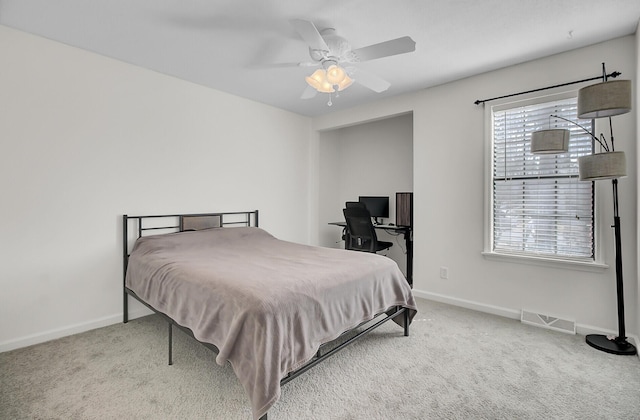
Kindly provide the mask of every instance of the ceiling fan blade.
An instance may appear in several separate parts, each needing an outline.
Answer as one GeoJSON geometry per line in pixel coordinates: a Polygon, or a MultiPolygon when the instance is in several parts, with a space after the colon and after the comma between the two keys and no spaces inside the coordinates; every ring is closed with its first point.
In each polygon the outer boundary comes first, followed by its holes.
{"type": "Polygon", "coordinates": [[[312,22],[299,19],[290,20],[292,25],[302,38],[312,49],[328,51],[329,49],[326,43],[315,26],[312,22]]]}
{"type": "Polygon", "coordinates": [[[361,71],[363,70],[354,68],[352,71],[354,81],[375,92],[380,93],[387,90],[390,86],[389,82],[372,73],[361,71]]]}
{"type": "Polygon", "coordinates": [[[305,90],[303,92],[301,96],[301,99],[310,99],[316,96],[317,92],[312,86],[307,86],[305,90]]]}
{"type": "Polygon", "coordinates": [[[291,62],[287,63],[270,63],[254,64],[247,67],[254,69],[269,69],[280,68],[303,67],[315,67],[321,64],[318,62],[291,62]]]}
{"type": "Polygon", "coordinates": [[[364,47],[353,50],[357,58],[357,61],[366,61],[415,51],[415,41],[409,36],[403,37],[364,47]]]}

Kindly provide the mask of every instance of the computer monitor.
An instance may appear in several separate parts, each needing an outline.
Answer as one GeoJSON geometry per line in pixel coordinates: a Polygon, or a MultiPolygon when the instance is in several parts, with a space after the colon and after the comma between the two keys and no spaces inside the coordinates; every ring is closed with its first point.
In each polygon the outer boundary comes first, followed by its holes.
{"type": "Polygon", "coordinates": [[[365,205],[371,216],[373,218],[378,222],[377,218],[389,218],[389,196],[360,196],[358,201],[365,205]]]}

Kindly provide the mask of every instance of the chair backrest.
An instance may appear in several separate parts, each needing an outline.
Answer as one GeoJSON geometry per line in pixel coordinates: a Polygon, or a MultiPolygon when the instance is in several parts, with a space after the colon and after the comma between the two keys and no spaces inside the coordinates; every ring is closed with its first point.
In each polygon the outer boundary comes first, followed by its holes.
{"type": "Polygon", "coordinates": [[[348,208],[358,207],[367,209],[366,208],[366,205],[363,203],[358,201],[352,202],[354,201],[349,201],[345,203],[345,207],[348,208]]]}
{"type": "Polygon", "coordinates": [[[355,206],[343,209],[343,212],[347,226],[347,231],[345,249],[357,250],[375,253],[377,248],[377,236],[371,220],[370,212],[364,207],[355,206]]]}

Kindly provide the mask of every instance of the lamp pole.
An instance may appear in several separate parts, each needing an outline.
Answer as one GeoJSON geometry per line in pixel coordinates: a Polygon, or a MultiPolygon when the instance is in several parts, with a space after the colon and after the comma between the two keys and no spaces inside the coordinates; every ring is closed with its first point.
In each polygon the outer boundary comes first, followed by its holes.
{"type": "Polygon", "coordinates": [[[624,304],[623,281],[622,250],[620,220],[618,206],[618,181],[616,177],[612,180],[614,213],[614,231],[615,241],[616,263],[615,262],[616,272],[617,300],[618,316],[618,336],[611,339],[605,335],[591,334],[586,336],[586,343],[599,350],[610,353],[620,355],[635,355],[637,352],[636,347],[627,341],[625,329],[624,304]]]}
{"type": "MultiPolygon", "coordinates": [[[[599,350],[614,354],[625,355],[634,355],[638,353],[636,347],[627,341],[625,330],[624,311],[623,280],[622,253],[618,192],[618,178],[626,175],[626,164],[623,152],[615,152],[613,130],[611,117],[629,112],[631,108],[631,82],[627,80],[608,82],[604,63],[602,63],[602,76],[603,82],[581,88],[578,93],[578,110],[577,114],[579,118],[591,118],[594,126],[593,120],[597,118],[608,117],[611,137],[610,146],[602,133],[598,139],[594,134],[578,123],[557,115],[550,115],[566,121],[580,128],[591,136],[606,152],[581,156],[578,159],[580,179],[593,181],[605,179],[612,179],[614,214],[614,232],[615,240],[617,301],[619,333],[617,337],[595,334],[586,335],[586,343],[599,350]]],[[[561,153],[568,151],[568,145],[564,140],[565,134],[557,134],[563,130],[538,130],[537,136],[532,135],[531,149],[533,153],[561,153]]]]}

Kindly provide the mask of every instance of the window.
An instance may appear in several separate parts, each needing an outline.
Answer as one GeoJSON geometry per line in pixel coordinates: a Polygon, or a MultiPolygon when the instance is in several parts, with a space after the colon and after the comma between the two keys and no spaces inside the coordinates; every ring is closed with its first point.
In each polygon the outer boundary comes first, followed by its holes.
{"type": "Polygon", "coordinates": [[[561,119],[549,116],[556,115],[577,122],[591,132],[591,120],[577,120],[577,100],[575,95],[568,96],[563,98],[552,100],[496,106],[491,108],[491,141],[492,156],[491,175],[491,252],[566,260],[594,261],[595,252],[594,229],[594,182],[583,182],[578,180],[578,157],[593,153],[593,139],[580,128],[561,119]],[[530,137],[532,132],[548,128],[565,128],[571,131],[569,151],[563,154],[533,155],[530,151],[530,137]]]}

